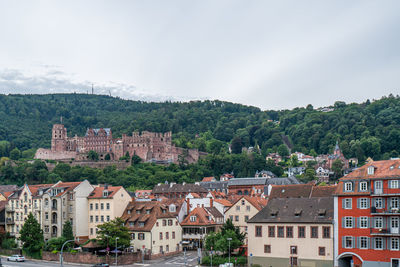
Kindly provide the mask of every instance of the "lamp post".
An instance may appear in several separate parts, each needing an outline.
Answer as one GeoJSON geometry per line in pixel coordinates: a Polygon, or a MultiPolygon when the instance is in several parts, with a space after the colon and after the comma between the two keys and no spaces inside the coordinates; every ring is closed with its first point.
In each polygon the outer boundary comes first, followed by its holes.
{"type": "MultiPolygon", "coordinates": [[[[75,240],[67,240],[67,242],[66,240],[62,246],[60,254],[60,263],[61,267],[63,267],[63,249],[66,244],[70,242],[75,242],[75,240]]],[[[79,242],[79,238],[77,238],[78,243],[79,242]]]]}
{"type": "Polygon", "coordinates": [[[229,252],[229,259],[228,257],[229,260],[229,264],[230,262],[230,241],[233,239],[231,238],[227,238],[228,242],[229,252]]]}
{"type": "Polygon", "coordinates": [[[118,265],[118,254],[117,250],[118,252],[117,247],[117,242],[119,238],[120,237],[116,237],[115,244],[116,242],[115,250],[116,256],[116,260],[115,264],[118,265]]]}

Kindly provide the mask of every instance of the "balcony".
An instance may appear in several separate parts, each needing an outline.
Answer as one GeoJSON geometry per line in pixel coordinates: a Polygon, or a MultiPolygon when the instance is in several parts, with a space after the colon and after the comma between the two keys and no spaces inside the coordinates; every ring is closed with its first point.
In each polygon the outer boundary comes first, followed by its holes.
{"type": "Polygon", "coordinates": [[[57,237],[57,233],[51,233],[51,237],[57,237]]]}
{"type": "Polygon", "coordinates": [[[383,215],[396,216],[400,216],[400,209],[376,209],[375,207],[371,207],[371,215],[383,215]]]}
{"type": "Polygon", "coordinates": [[[57,211],[57,206],[52,206],[51,209],[57,211]]]}
{"type": "Polygon", "coordinates": [[[15,222],[14,223],[14,218],[6,218],[6,224],[14,224],[15,222]]]}
{"type": "Polygon", "coordinates": [[[53,224],[57,224],[57,219],[52,219],[51,222],[53,224]]]}
{"type": "Polygon", "coordinates": [[[400,236],[400,233],[399,228],[381,228],[375,229],[377,228],[371,228],[370,231],[371,236],[400,236]]]}
{"type": "Polygon", "coordinates": [[[371,195],[372,196],[400,196],[400,189],[384,188],[382,189],[376,189],[372,190],[371,195]]]}

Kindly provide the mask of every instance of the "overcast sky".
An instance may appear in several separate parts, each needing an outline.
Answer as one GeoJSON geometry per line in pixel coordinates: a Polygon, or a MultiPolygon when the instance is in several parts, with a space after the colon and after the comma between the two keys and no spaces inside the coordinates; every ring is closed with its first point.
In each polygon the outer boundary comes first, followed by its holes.
{"type": "Polygon", "coordinates": [[[335,0],[321,1],[214,0],[182,1],[165,0],[59,1],[0,1],[0,93],[88,92],[93,82],[96,93],[107,93],[125,98],[147,100],[177,100],[218,99],[252,105],[265,109],[282,109],[312,104],[316,107],[331,105],[337,100],[356,102],[379,98],[384,95],[400,93],[400,1],[335,0]]]}

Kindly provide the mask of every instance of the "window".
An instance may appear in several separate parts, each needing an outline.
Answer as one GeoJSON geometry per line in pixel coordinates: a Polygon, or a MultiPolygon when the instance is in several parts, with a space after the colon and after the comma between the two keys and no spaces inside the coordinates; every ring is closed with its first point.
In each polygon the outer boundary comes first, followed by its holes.
{"type": "Polygon", "coordinates": [[[90,222],[93,222],[93,216],[91,214],[90,218],[90,222]]]}
{"type": "Polygon", "coordinates": [[[352,199],[350,198],[345,198],[344,200],[343,198],[342,207],[345,209],[352,209],[352,199]]]}
{"type": "Polygon", "coordinates": [[[303,226],[299,226],[298,229],[298,238],[305,238],[305,227],[303,226]]]}
{"type": "Polygon", "coordinates": [[[168,222],[168,226],[172,226],[173,224],[171,219],[169,219],[168,222]]]}
{"type": "Polygon", "coordinates": [[[291,266],[297,266],[297,257],[290,257],[290,262],[291,266]]]}
{"type": "Polygon", "coordinates": [[[321,256],[325,256],[325,247],[319,247],[318,250],[318,255],[321,256]]]}
{"type": "Polygon", "coordinates": [[[191,216],[190,219],[191,222],[196,222],[196,216],[191,216]]]}
{"type": "Polygon", "coordinates": [[[311,229],[311,238],[318,238],[318,227],[316,226],[312,226],[311,229]]]}
{"type": "Polygon", "coordinates": [[[166,232],[165,235],[165,236],[168,241],[169,237],[169,232],[166,232]]]}
{"type": "Polygon", "coordinates": [[[246,207],[246,211],[250,211],[250,206],[248,204],[246,207]]]}
{"type": "Polygon", "coordinates": [[[264,253],[271,253],[271,245],[264,245],[264,253]]]}
{"type": "Polygon", "coordinates": [[[367,168],[367,172],[369,176],[370,175],[374,174],[374,168],[375,167],[371,166],[367,168]]]}
{"type": "Polygon", "coordinates": [[[110,203],[106,203],[106,209],[109,210],[110,210],[110,203]]]}
{"type": "Polygon", "coordinates": [[[383,202],[382,198],[375,198],[375,208],[378,209],[382,209],[383,207],[383,202]]]}
{"type": "Polygon", "coordinates": [[[175,231],[173,231],[172,234],[172,239],[175,239],[175,231]]]}
{"type": "Polygon", "coordinates": [[[345,217],[343,218],[344,222],[344,228],[353,228],[353,217],[345,217]]]}
{"type": "Polygon", "coordinates": [[[49,233],[49,226],[47,224],[45,227],[45,233],[49,233]]]}
{"type": "Polygon", "coordinates": [[[255,229],[255,236],[257,237],[261,237],[262,235],[262,226],[256,226],[255,229]]]}
{"type": "Polygon", "coordinates": [[[135,238],[135,233],[132,233],[131,235],[131,239],[134,240],[135,238]]]}
{"type": "Polygon", "coordinates": [[[100,206],[101,210],[104,210],[104,203],[101,203],[100,206]]]}
{"type": "Polygon", "coordinates": [[[101,215],[101,222],[104,222],[104,217],[105,216],[101,215]]]}
{"type": "Polygon", "coordinates": [[[369,202],[367,198],[360,198],[359,201],[359,208],[361,209],[365,209],[369,208],[369,202]]]}
{"type": "Polygon", "coordinates": [[[391,242],[390,245],[391,243],[391,248],[389,249],[394,250],[399,250],[399,238],[391,238],[391,242]]]}
{"type": "Polygon", "coordinates": [[[268,226],[268,237],[275,237],[275,226],[268,226]]]}
{"type": "Polygon", "coordinates": [[[246,214],[244,218],[246,219],[244,219],[246,223],[249,219],[249,216],[247,215],[246,214]]]}
{"type": "Polygon", "coordinates": [[[377,237],[373,240],[375,240],[375,245],[374,249],[381,250],[379,249],[383,249],[383,239],[379,237],[377,237]]]}
{"type": "Polygon", "coordinates": [[[235,221],[239,221],[239,216],[237,214],[235,217],[235,221]]]}
{"type": "Polygon", "coordinates": [[[390,180],[389,183],[389,188],[394,189],[400,188],[399,187],[399,180],[390,180]]]}
{"type": "Polygon", "coordinates": [[[98,210],[99,206],[98,207],[98,203],[95,204],[95,209],[98,210]]]}
{"type": "Polygon", "coordinates": [[[111,221],[110,220],[110,216],[108,215],[107,215],[107,222],[111,221]]]}
{"type": "Polygon", "coordinates": [[[330,238],[330,227],[328,226],[324,226],[323,229],[323,238],[330,238]]]}
{"type": "Polygon", "coordinates": [[[293,238],[293,227],[286,227],[286,237],[289,238],[293,238]]]}
{"type": "Polygon", "coordinates": [[[232,222],[233,220],[233,215],[230,215],[229,218],[232,222]]]}
{"type": "Polygon", "coordinates": [[[95,217],[95,221],[98,222],[99,220],[99,216],[97,214],[95,217]]]}
{"type": "Polygon", "coordinates": [[[90,235],[93,235],[93,228],[90,228],[90,235]]]}
{"type": "Polygon", "coordinates": [[[241,204],[244,205],[245,205],[245,200],[241,200],[241,204]]]}
{"type": "Polygon", "coordinates": [[[290,254],[297,254],[297,246],[290,246],[290,254]]]}
{"type": "Polygon", "coordinates": [[[73,206],[71,205],[69,205],[69,211],[71,214],[73,210],[73,206]]]}
{"type": "Polygon", "coordinates": [[[160,248],[159,252],[162,253],[163,253],[163,246],[160,246],[160,248]]]}
{"type": "Polygon", "coordinates": [[[45,212],[45,220],[48,220],[49,218],[49,213],[47,212],[45,212]]]}
{"type": "Polygon", "coordinates": [[[240,206],[236,206],[236,211],[240,211],[240,206]]]}
{"type": "Polygon", "coordinates": [[[344,238],[344,248],[353,248],[353,237],[349,236],[342,237],[344,238]]]}
{"type": "Polygon", "coordinates": [[[359,220],[359,227],[362,228],[368,228],[368,222],[369,218],[367,217],[360,217],[359,220]]]}
{"type": "Polygon", "coordinates": [[[363,181],[364,182],[360,182],[360,191],[367,191],[368,190],[368,186],[367,182],[363,181]]]}
{"type": "Polygon", "coordinates": [[[278,226],[278,237],[284,237],[284,227],[282,226],[278,226]]]}
{"type": "Polygon", "coordinates": [[[163,233],[161,231],[159,234],[159,239],[162,240],[163,238],[163,233]]]}
{"type": "Polygon", "coordinates": [[[395,197],[391,198],[391,200],[390,205],[391,209],[398,209],[399,207],[399,199],[396,197],[395,197]]]}
{"type": "Polygon", "coordinates": [[[138,240],[145,240],[145,234],[143,233],[138,233],[138,240]]]}
{"type": "Polygon", "coordinates": [[[368,249],[368,237],[360,237],[359,242],[360,242],[359,247],[361,249],[368,249]]]}
{"type": "Polygon", "coordinates": [[[374,220],[374,228],[383,228],[383,218],[381,217],[375,217],[374,220]]]}
{"type": "Polygon", "coordinates": [[[345,191],[347,192],[352,191],[352,182],[346,182],[345,185],[345,191]]]}

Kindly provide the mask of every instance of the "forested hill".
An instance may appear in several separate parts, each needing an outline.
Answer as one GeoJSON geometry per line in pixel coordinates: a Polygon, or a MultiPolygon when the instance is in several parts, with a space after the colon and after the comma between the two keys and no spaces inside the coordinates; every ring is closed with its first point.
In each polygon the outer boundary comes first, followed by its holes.
{"type": "MultiPolygon", "coordinates": [[[[338,139],[347,157],[357,157],[362,160],[369,156],[379,159],[397,156],[400,150],[400,97],[389,96],[372,102],[368,101],[360,104],[347,104],[340,102],[332,103],[333,111],[325,112],[316,110],[310,105],[305,108],[280,111],[263,111],[259,108],[219,101],[164,102],[159,103],[125,100],[108,96],[79,94],[51,94],[47,95],[0,95],[0,139],[11,142],[10,148],[15,146],[22,150],[50,146],[51,130],[52,124],[59,123],[61,115],[70,136],[75,134],[83,135],[87,127],[112,127],[113,136],[119,136],[123,133],[131,134],[132,130],[141,131],[145,130],[158,132],[173,131],[173,141],[179,146],[194,147],[212,153],[218,153],[226,151],[228,143],[234,140],[234,148],[242,145],[259,147],[264,154],[275,150],[283,142],[281,137],[285,134],[295,150],[313,154],[330,152],[338,139]]],[[[0,157],[7,152],[0,150],[0,157]]]]}

